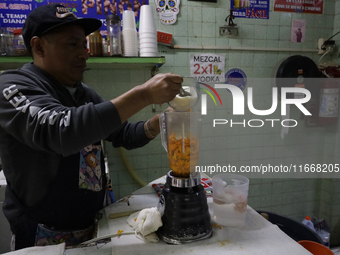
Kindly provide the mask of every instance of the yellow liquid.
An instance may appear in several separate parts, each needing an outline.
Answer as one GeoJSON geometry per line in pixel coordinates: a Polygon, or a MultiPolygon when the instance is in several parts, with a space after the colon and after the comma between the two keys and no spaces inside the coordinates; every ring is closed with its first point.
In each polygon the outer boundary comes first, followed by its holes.
{"type": "Polygon", "coordinates": [[[239,8],[240,4],[240,0],[234,0],[234,6],[235,8],[239,8]]]}

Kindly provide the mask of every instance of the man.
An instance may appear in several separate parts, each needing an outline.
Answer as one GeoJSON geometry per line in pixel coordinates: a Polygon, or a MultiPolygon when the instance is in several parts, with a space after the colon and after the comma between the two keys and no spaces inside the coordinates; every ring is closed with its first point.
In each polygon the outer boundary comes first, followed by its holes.
{"type": "Polygon", "coordinates": [[[10,224],[16,249],[33,246],[66,242],[66,245],[73,245],[91,238],[96,214],[103,206],[104,195],[107,182],[100,140],[105,139],[117,147],[122,146],[128,149],[144,146],[159,133],[159,126],[158,114],[146,122],[128,123],[127,119],[148,105],[165,103],[173,99],[181,87],[182,77],[171,74],[159,74],[143,84],[110,101],[105,101],[91,89],[81,82],[88,58],[86,36],[100,27],[101,21],[94,19],[77,19],[69,9],[57,4],[40,6],[28,15],[23,30],[25,44],[33,58],[33,62],[26,64],[20,69],[7,71],[0,76],[0,154],[7,181],[6,197],[3,206],[3,211],[10,224]]]}

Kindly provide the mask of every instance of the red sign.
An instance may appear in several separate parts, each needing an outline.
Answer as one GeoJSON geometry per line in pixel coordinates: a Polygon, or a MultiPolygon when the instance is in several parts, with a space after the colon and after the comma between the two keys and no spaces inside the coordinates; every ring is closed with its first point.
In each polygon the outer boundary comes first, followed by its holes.
{"type": "Polygon", "coordinates": [[[274,11],[289,12],[298,12],[305,13],[322,14],[323,12],[323,0],[275,0],[274,5],[274,11]]]}

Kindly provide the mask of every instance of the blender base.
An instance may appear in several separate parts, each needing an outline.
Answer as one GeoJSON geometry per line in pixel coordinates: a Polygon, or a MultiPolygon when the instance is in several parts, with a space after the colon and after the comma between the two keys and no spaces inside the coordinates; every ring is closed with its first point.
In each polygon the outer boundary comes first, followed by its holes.
{"type": "Polygon", "coordinates": [[[212,226],[205,191],[200,182],[200,176],[198,173],[196,176],[188,178],[180,178],[172,176],[170,171],[168,174],[166,183],[163,188],[158,206],[158,209],[162,216],[163,226],[158,229],[157,234],[163,241],[169,244],[181,244],[193,242],[209,238],[212,236],[212,226]]]}
{"type": "Polygon", "coordinates": [[[182,244],[194,242],[210,238],[212,235],[212,229],[211,231],[206,234],[205,234],[201,236],[195,236],[193,240],[193,237],[183,238],[175,238],[177,237],[172,238],[167,236],[164,236],[159,233],[157,233],[161,240],[162,240],[166,243],[171,244],[182,244]]]}

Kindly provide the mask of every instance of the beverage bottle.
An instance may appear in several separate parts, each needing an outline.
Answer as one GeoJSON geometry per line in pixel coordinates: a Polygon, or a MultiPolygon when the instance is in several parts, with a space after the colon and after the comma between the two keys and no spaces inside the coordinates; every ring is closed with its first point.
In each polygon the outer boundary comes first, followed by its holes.
{"type": "Polygon", "coordinates": [[[99,29],[89,35],[89,55],[94,57],[98,57],[103,56],[103,39],[99,29]]]}
{"type": "Polygon", "coordinates": [[[310,217],[309,216],[305,216],[305,218],[302,222],[302,224],[306,225],[307,226],[314,231],[315,231],[314,224],[312,222],[310,217]]]}

